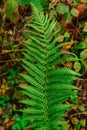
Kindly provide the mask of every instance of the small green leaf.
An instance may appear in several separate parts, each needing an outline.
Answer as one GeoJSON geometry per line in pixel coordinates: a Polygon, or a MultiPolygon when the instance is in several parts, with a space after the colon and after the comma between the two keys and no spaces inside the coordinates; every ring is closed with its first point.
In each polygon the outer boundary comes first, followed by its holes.
{"type": "Polygon", "coordinates": [[[63,37],[70,38],[70,34],[67,32],[65,32],[64,35],[65,36],[63,37]]]}
{"type": "Polygon", "coordinates": [[[70,22],[70,21],[72,18],[71,14],[70,13],[70,12],[66,14],[66,22],[70,22]]]}
{"type": "Polygon", "coordinates": [[[77,17],[78,17],[79,13],[77,9],[73,8],[72,8],[70,12],[72,16],[77,17]]]}
{"type": "Polygon", "coordinates": [[[76,126],[76,130],[81,130],[81,127],[79,122],[76,126]]]}
{"type": "Polygon", "coordinates": [[[77,44],[76,49],[85,49],[86,47],[86,43],[84,42],[79,42],[81,43],[77,44]]]}
{"type": "Polygon", "coordinates": [[[69,11],[69,6],[68,6],[64,4],[59,4],[56,9],[57,12],[60,13],[68,13],[69,11]]]}
{"type": "Polygon", "coordinates": [[[84,111],[85,111],[85,107],[81,105],[79,105],[78,108],[81,112],[84,111]]]}
{"type": "Polygon", "coordinates": [[[85,127],[86,125],[86,121],[87,120],[83,119],[80,121],[80,126],[85,127]]]}
{"type": "Polygon", "coordinates": [[[74,68],[76,72],[79,72],[81,70],[81,66],[80,62],[76,61],[74,64],[74,68]]]}
{"type": "Polygon", "coordinates": [[[87,49],[86,49],[82,51],[81,50],[80,57],[82,59],[86,59],[87,57],[87,49]]]}
{"type": "Polygon", "coordinates": [[[4,114],[2,117],[6,119],[7,118],[9,118],[9,115],[8,114],[4,114]]]}

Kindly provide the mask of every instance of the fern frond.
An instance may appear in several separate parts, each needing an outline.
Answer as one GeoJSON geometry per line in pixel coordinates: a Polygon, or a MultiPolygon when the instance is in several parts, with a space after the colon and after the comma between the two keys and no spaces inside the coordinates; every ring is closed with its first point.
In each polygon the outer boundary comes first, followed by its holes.
{"type": "Polygon", "coordinates": [[[21,86],[19,87],[23,90],[21,91],[26,95],[27,99],[22,100],[21,103],[25,104],[26,108],[20,111],[29,113],[29,117],[26,118],[29,120],[29,124],[28,128],[34,128],[34,130],[60,130],[62,129],[62,125],[65,124],[64,118],[65,116],[65,111],[66,111],[73,105],[64,104],[64,102],[72,96],[75,95],[75,97],[78,90],[76,86],[72,85],[73,81],[79,79],[76,77],[81,75],[70,69],[63,67],[65,68],[55,68],[52,66],[59,64],[64,61],[68,61],[77,60],[77,58],[73,55],[68,52],[60,52],[59,49],[64,45],[66,45],[70,43],[66,43],[60,44],[56,46],[56,42],[64,36],[57,36],[57,33],[59,32],[54,32],[53,30],[56,24],[55,20],[51,21],[51,19],[47,16],[49,15],[44,15],[44,13],[39,11],[36,7],[32,5],[33,9],[33,18],[32,23],[27,25],[31,28],[27,31],[26,31],[25,35],[27,35],[27,41],[25,41],[25,51],[23,52],[24,58],[22,61],[23,62],[23,66],[27,73],[28,74],[20,74],[20,76],[29,84],[27,85],[21,86]],[[63,57],[62,55],[64,54],[67,53],[71,55],[68,57],[63,57]],[[28,31],[28,36],[27,34],[28,31]]]}

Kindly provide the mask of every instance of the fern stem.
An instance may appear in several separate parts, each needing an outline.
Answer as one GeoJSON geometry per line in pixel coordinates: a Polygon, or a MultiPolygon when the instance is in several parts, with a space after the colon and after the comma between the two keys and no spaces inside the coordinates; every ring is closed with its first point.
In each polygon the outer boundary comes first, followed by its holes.
{"type": "MultiPolygon", "coordinates": [[[[46,121],[46,130],[48,129],[48,118],[47,107],[48,109],[47,104],[47,99],[46,95],[47,91],[47,82],[48,78],[47,80],[48,74],[48,62],[47,49],[47,41],[44,36],[44,40],[46,43],[46,76],[45,80],[44,93],[44,113],[46,121]]],[[[44,34],[45,36],[45,32],[44,30],[44,34]]]]}
{"type": "Polygon", "coordinates": [[[46,57],[46,69],[45,76],[46,74],[45,78],[44,91],[44,114],[46,121],[46,125],[44,129],[44,130],[48,130],[49,128],[48,123],[48,119],[49,121],[48,117],[47,108],[48,110],[47,103],[47,99],[46,95],[47,91],[47,82],[48,78],[47,80],[48,76],[48,56],[47,51],[48,53],[47,47],[48,45],[45,32],[45,28],[43,22],[43,21],[39,15],[38,15],[42,28],[43,26],[43,30],[44,34],[43,32],[44,38],[44,40],[46,44],[46,53],[45,51],[46,57]]]}
{"type": "MultiPolygon", "coordinates": [[[[47,82],[48,78],[47,80],[48,74],[48,64],[46,64],[46,77],[45,81],[44,94],[44,114],[46,118],[46,130],[48,129],[48,120],[47,107],[47,99],[46,95],[47,91],[46,93],[47,87],[47,82]]],[[[46,63],[48,63],[47,58],[47,47],[46,50],[46,63]]]]}

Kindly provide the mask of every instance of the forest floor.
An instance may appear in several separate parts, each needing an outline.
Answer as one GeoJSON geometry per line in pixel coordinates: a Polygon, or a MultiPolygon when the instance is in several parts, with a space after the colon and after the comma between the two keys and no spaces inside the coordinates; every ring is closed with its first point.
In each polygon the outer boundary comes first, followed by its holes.
{"type": "MultiPolygon", "coordinates": [[[[23,115],[19,112],[14,111],[19,108],[24,107],[20,105],[18,101],[23,97],[17,87],[21,81],[19,80],[21,80],[18,74],[21,72],[25,73],[22,67],[22,64],[20,58],[22,55],[21,53],[23,49],[23,32],[25,29],[25,24],[27,24],[31,19],[30,14],[31,16],[31,9],[29,5],[25,6],[20,6],[16,5],[18,9],[16,13],[12,12],[12,16],[9,16],[8,12],[6,12],[7,8],[7,3],[3,2],[1,2],[0,9],[0,130],[12,130],[13,128],[16,130],[24,130],[23,128],[25,127],[27,123],[24,123],[24,119],[26,115],[27,114],[23,115]]],[[[75,85],[79,88],[78,97],[78,103],[75,104],[71,109],[71,110],[66,113],[67,115],[66,119],[68,123],[69,130],[87,130],[87,3],[83,1],[83,2],[80,1],[74,4],[72,0],[69,1],[67,0],[63,2],[62,3],[68,6],[72,11],[67,13],[65,12],[61,12],[61,10],[56,11],[56,7],[61,3],[56,0],[47,2],[49,6],[48,6],[46,11],[52,16],[52,20],[56,17],[58,23],[58,27],[61,28],[62,32],[67,32],[67,41],[73,41],[73,45],[68,45],[61,48],[61,50],[68,50],[74,53],[77,57],[82,59],[81,61],[71,62],[62,63],[61,66],[65,66],[75,70],[76,71],[82,74],[82,79],[84,80],[79,81],[75,81],[75,85]],[[69,18],[71,12],[72,16],[70,17],[69,18]]],[[[62,42],[66,39],[61,39],[60,43],[61,42],[62,42]]],[[[68,130],[67,127],[66,130],[68,130]]]]}

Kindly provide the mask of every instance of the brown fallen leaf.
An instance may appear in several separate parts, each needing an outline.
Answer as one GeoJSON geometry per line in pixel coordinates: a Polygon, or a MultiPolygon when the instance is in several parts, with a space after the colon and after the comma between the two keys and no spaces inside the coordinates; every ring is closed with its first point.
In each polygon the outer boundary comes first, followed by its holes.
{"type": "Polygon", "coordinates": [[[83,13],[85,8],[85,4],[81,3],[78,3],[76,7],[76,8],[79,12],[79,14],[82,14],[83,13]]]}
{"type": "Polygon", "coordinates": [[[82,3],[78,3],[77,7],[75,8],[78,10],[79,14],[78,18],[81,19],[83,19],[87,17],[87,4],[82,3]]]}
{"type": "Polygon", "coordinates": [[[87,130],[85,128],[81,128],[81,130],[87,130]]]}
{"type": "Polygon", "coordinates": [[[2,109],[0,109],[0,115],[4,115],[2,114],[4,113],[2,109]]]}
{"type": "Polygon", "coordinates": [[[0,130],[5,130],[3,126],[0,126],[0,130]]]}
{"type": "MultiPolygon", "coordinates": [[[[6,126],[6,127],[10,127],[16,122],[13,121],[11,121],[7,123],[6,126]]],[[[1,130],[1,129],[0,128],[0,130],[1,130]]]]}
{"type": "Polygon", "coordinates": [[[9,121],[9,118],[8,118],[4,120],[4,122],[6,125],[9,121]]]}
{"type": "Polygon", "coordinates": [[[63,62],[62,65],[66,66],[64,67],[72,68],[73,66],[72,62],[65,62],[67,63],[63,62]]]}
{"type": "Polygon", "coordinates": [[[71,48],[72,44],[68,44],[68,45],[62,47],[62,48],[67,50],[71,48]]]}

